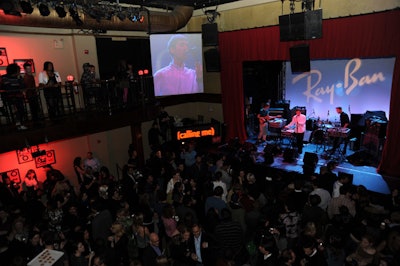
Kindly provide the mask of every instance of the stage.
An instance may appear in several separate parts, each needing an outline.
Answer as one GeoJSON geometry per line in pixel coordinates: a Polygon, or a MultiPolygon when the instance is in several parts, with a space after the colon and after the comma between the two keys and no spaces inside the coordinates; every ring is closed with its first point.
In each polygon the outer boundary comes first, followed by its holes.
{"type": "Polygon", "coordinates": [[[367,157],[362,155],[367,151],[353,151],[348,147],[345,155],[341,156],[336,152],[334,156],[330,156],[328,151],[331,147],[328,145],[315,144],[311,142],[304,142],[303,154],[295,154],[292,161],[287,161],[284,152],[286,149],[291,147],[291,143],[279,137],[277,138],[272,138],[261,144],[256,144],[256,139],[250,139],[246,141],[254,144],[257,148],[257,164],[267,164],[269,167],[283,170],[289,172],[296,172],[303,173],[303,159],[305,154],[308,153],[316,154],[318,157],[318,162],[315,172],[319,173],[321,167],[325,166],[329,161],[333,160],[337,162],[337,167],[332,171],[335,173],[343,172],[353,175],[353,185],[363,185],[370,191],[382,194],[390,194],[391,189],[394,186],[398,186],[398,180],[391,180],[394,182],[391,182],[389,177],[385,177],[377,173],[377,167],[378,161],[369,160],[358,160],[356,164],[353,159],[356,157],[363,157],[366,159],[367,157]],[[279,147],[281,154],[274,155],[272,164],[267,163],[264,158],[266,147],[270,148],[279,147]],[[365,165],[361,164],[365,161],[365,165]]]}

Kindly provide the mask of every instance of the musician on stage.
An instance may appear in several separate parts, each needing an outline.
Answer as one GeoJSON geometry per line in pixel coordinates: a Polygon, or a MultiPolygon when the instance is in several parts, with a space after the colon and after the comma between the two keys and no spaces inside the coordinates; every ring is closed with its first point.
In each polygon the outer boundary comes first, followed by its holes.
{"type": "Polygon", "coordinates": [[[261,108],[257,116],[257,117],[259,121],[259,132],[258,136],[257,143],[265,142],[268,132],[268,120],[270,119],[269,115],[269,111],[270,105],[267,101],[267,103],[263,103],[261,108]]]}
{"type": "MultiPolygon", "coordinates": [[[[348,128],[350,124],[350,120],[348,114],[343,111],[341,106],[337,107],[336,108],[336,112],[339,114],[340,118],[340,124],[341,128],[348,128]]],[[[333,147],[331,153],[331,155],[335,153],[336,150],[340,144],[340,138],[335,137],[333,141],[333,147]]],[[[347,136],[345,139],[344,137],[344,147],[342,152],[345,156],[347,147],[349,140],[347,136]]]]}
{"type": "Polygon", "coordinates": [[[297,108],[295,112],[296,112],[292,119],[292,120],[289,124],[285,126],[286,130],[288,128],[294,128],[294,135],[296,139],[296,144],[298,151],[299,154],[301,154],[303,149],[303,143],[304,135],[306,128],[306,120],[307,120],[305,115],[301,113],[301,109],[297,108]]]}

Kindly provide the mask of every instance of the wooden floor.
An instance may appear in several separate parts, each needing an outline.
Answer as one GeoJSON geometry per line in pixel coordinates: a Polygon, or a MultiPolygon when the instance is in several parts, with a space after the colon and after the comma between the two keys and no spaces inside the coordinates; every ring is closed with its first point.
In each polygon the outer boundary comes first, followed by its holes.
{"type": "MultiPolygon", "coordinates": [[[[303,160],[305,152],[317,154],[318,158],[318,162],[316,170],[316,174],[320,172],[320,167],[324,166],[331,160],[335,160],[337,163],[337,168],[333,171],[337,174],[340,172],[348,173],[353,175],[353,185],[363,185],[370,191],[382,194],[390,194],[390,191],[395,187],[400,188],[400,178],[392,178],[383,176],[377,173],[377,166],[379,162],[376,160],[362,160],[366,158],[365,151],[353,151],[348,148],[346,154],[343,156],[339,156],[337,152],[334,156],[329,156],[328,149],[332,147],[326,146],[316,145],[312,143],[304,143],[303,153],[295,156],[292,162],[285,161],[283,153],[279,155],[274,156],[274,160],[272,164],[269,164],[269,167],[289,171],[303,173],[303,160]],[[360,160],[352,160],[358,157],[360,160]],[[364,161],[366,163],[362,165],[364,161]]],[[[278,145],[282,151],[291,146],[281,140],[270,140],[261,144],[256,144],[258,154],[256,163],[265,164],[264,153],[265,147],[269,145],[278,145]]],[[[255,144],[255,139],[249,139],[248,142],[255,144]]]]}

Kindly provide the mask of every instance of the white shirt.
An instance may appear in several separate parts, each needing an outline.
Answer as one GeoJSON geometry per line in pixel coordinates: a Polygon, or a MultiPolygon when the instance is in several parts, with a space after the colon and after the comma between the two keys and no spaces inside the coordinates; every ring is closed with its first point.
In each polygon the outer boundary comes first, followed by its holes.
{"type": "Polygon", "coordinates": [[[336,182],[333,185],[332,198],[334,198],[339,197],[340,193],[340,187],[344,185],[338,181],[334,181],[336,182]]]}
{"type": "Polygon", "coordinates": [[[312,195],[316,195],[320,196],[321,200],[320,204],[318,206],[322,209],[326,211],[329,203],[331,199],[331,195],[330,194],[327,190],[320,188],[316,188],[309,194],[312,195]]]}
{"type": "MultiPolygon", "coordinates": [[[[41,73],[40,71],[38,78],[39,84],[47,84],[49,79],[46,71],[42,71],[41,73]]],[[[55,77],[57,82],[62,82],[60,75],[58,72],[54,72],[55,77]]]]}
{"type": "Polygon", "coordinates": [[[306,129],[306,116],[302,114],[298,115],[293,116],[292,121],[286,126],[289,127],[294,127],[294,133],[304,133],[306,129]]]}

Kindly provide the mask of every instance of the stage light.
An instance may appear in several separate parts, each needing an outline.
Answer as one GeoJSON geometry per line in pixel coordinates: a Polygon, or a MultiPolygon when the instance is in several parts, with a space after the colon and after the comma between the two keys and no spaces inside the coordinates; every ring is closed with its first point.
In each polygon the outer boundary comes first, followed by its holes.
{"type": "Polygon", "coordinates": [[[69,9],[70,16],[72,17],[75,22],[76,22],[77,26],[79,26],[83,25],[83,21],[79,18],[79,16],[76,5],[74,4],[72,4],[69,9]]]}
{"type": "Polygon", "coordinates": [[[21,16],[21,14],[17,9],[17,7],[14,1],[10,0],[3,0],[5,1],[0,1],[0,9],[3,9],[4,13],[4,14],[8,15],[21,16]]]}
{"type": "Polygon", "coordinates": [[[149,70],[148,69],[144,69],[143,71],[144,75],[145,75],[149,74],[149,70]]]}
{"type": "Polygon", "coordinates": [[[63,5],[62,4],[58,4],[55,8],[56,12],[60,18],[62,18],[66,17],[66,13],[67,14],[63,5]]]}
{"type": "Polygon", "coordinates": [[[20,5],[23,13],[27,14],[31,14],[33,12],[33,8],[30,2],[31,1],[20,1],[20,5]]]}
{"type": "Polygon", "coordinates": [[[143,76],[144,72],[143,70],[139,70],[138,73],[139,76],[143,76]]]}
{"type": "Polygon", "coordinates": [[[121,12],[119,12],[118,14],[117,12],[117,16],[121,21],[125,20],[126,16],[125,13],[121,12]]]}
{"type": "Polygon", "coordinates": [[[48,5],[44,3],[40,3],[39,6],[39,11],[42,16],[48,16],[50,15],[50,11],[48,6],[46,6],[48,5]]]}
{"type": "Polygon", "coordinates": [[[72,75],[68,75],[67,77],[67,81],[72,82],[74,81],[74,76],[72,75]]]}
{"type": "Polygon", "coordinates": [[[144,22],[144,17],[142,14],[139,19],[139,22],[142,23],[144,22]]]}

